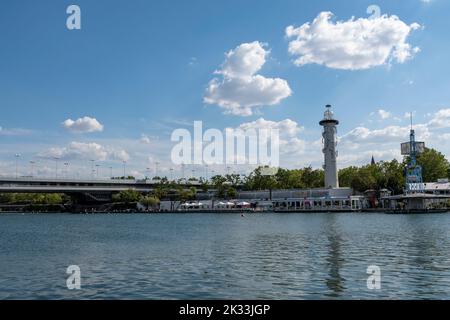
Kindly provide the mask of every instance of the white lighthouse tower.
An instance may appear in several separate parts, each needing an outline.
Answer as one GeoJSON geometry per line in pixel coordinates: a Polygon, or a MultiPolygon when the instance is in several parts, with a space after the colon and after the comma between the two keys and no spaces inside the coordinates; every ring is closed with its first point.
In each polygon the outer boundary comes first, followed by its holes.
{"type": "Polygon", "coordinates": [[[325,188],[339,188],[337,165],[337,141],[336,137],[337,131],[337,126],[340,122],[334,118],[334,114],[331,110],[331,105],[327,105],[323,120],[319,124],[324,127],[323,136],[324,146],[323,150],[325,162],[324,168],[325,172],[325,188]]]}

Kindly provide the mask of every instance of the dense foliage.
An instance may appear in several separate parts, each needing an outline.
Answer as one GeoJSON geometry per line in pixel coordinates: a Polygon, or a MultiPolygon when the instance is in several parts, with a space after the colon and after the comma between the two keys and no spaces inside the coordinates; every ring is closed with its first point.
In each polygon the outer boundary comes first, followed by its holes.
{"type": "Polygon", "coordinates": [[[4,194],[0,194],[0,203],[21,204],[28,204],[39,205],[44,204],[53,205],[62,204],[67,201],[67,197],[63,194],[49,194],[39,193],[35,194],[31,193],[6,193],[4,194]]]}

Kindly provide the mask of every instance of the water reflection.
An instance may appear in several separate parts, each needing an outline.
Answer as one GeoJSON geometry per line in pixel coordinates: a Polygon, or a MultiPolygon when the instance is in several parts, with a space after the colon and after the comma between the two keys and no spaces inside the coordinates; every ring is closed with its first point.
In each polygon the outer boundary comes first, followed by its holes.
{"type": "Polygon", "coordinates": [[[340,296],[345,289],[344,284],[344,279],[341,275],[340,271],[342,267],[344,262],[341,255],[342,238],[340,232],[339,228],[337,224],[337,220],[336,215],[330,213],[324,221],[324,227],[327,237],[327,253],[326,260],[329,269],[328,276],[326,280],[326,284],[330,292],[326,295],[330,297],[335,298],[340,296]]]}
{"type": "Polygon", "coordinates": [[[450,297],[450,215],[392,216],[381,214],[276,214],[250,215],[244,219],[237,215],[202,214],[198,215],[92,215],[74,216],[68,215],[16,216],[0,215],[0,299],[34,299],[38,298],[67,299],[107,298],[112,299],[307,299],[426,298],[445,299],[450,297]],[[82,272],[82,290],[77,293],[65,289],[66,269],[69,264],[81,265],[82,272]],[[369,291],[366,285],[367,265],[380,265],[382,273],[382,291],[369,291]]]}

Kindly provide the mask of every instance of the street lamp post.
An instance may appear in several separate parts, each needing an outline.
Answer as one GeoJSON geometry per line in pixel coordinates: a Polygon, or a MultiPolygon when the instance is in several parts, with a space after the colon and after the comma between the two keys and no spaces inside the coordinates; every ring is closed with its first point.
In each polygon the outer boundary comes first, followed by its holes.
{"type": "Polygon", "coordinates": [[[31,178],[34,178],[34,169],[35,161],[29,161],[31,168],[31,178]]]}
{"type": "Polygon", "coordinates": [[[156,163],[155,161],[155,177],[158,177],[158,165],[161,164],[157,161],[156,163]]]}
{"type": "Polygon", "coordinates": [[[55,163],[55,178],[58,179],[58,162],[60,158],[56,157],[54,157],[55,163]]]}
{"type": "Polygon", "coordinates": [[[92,159],[90,160],[91,164],[91,177],[93,180],[94,176],[94,171],[95,173],[94,168],[94,166],[95,160],[92,159]]]}
{"type": "Polygon", "coordinates": [[[123,175],[125,181],[126,178],[126,161],[124,160],[122,161],[123,165],[123,175]]]}
{"type": "Polygon", "coordinates": [[[16,173],[15,171],[16,179],[18,179],[18,162],[21,155],[19,154],[15,154],[15,165],[16,173]]]}
{"type": "Polygon", "coordinates": [[[66,180],[68,176],[68,170],[69,164],[70,163],[66,162],[64,164],[65,169],[64,170],[64,176],[66,180]]]}

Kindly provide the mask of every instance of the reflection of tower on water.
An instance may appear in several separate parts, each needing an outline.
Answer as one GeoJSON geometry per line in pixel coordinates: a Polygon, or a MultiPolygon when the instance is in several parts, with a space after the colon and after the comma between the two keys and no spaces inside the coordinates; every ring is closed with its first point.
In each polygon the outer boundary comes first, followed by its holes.
{"type": "Polygon", "coordinates": [[[327,227],[328,249],[326,260],[328,264],[329,270],[328,276],[326,280],[326,285],[330,291],[327,295],[334,298],[339,297],[344,290],[344,279],[341,275],[340,271],[343,266],[343,261],[341,253],[342,238],[336,225],[336,215],[329,215],[328,218],[334,221],[327,221],[327,227]]]}

